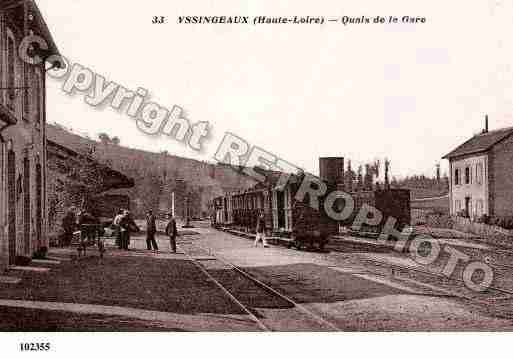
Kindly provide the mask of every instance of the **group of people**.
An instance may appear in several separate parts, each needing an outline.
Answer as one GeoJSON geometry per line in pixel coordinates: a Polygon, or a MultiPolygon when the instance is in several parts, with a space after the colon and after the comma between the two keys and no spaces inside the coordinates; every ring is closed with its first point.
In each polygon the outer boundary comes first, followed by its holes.
{"type": "MultiPolygon", "coordinates": [[[[116,244],[120,250],[128,250],[130,245],[130,239],[131,233],[141,231],[127,209],[120,209],[114,218],[112,224],[112,229],[114,229],[116,238],[116,244]]],[[[63,237],[61,241],[64,246],[71,244],[73,232],[89,226],[83,226],[88,224],[92,225],[98,222],[92,215],[85,211],[81,211],[75,216],[75,212],[70,210],[63,219],[63,237]]],[[[146,226],[147,224],[146,237],[147,249],[157,251],[158,247],[156,239],[157,230],[156,221],[156,217],[150,209],[146,216],[146,226]]],[[[178,234],[176,221],[171,213],[168,213],[168,221],[165,230],[165,235],[169,238],[171,250],[176,254],[176,238],[178,234]]],[[[83,231],[83,235],[88,238],[94,236],[92,232],[89,235],[89,231],[83,231]]]]}
{"type": "Polygon", "coordinates": [[[114,219],[112,223],[116,232],[116,243],[119,249],[128,250],[130,243],[130,236],[131,232],[138,232],[139,228],[138,227],[132,218],[129,211],[124,209],[120,209],[114,219]]]}
{"type": "Polygon", "coordinates": [[[62,219],[62,235],[60,239],[60,244],[63,246],[67,246],[71,244],[74,231],[82,231],[84,224],[87,229],[80,235],[84,238],[81,239],[95,239],[95,234],[91,227],[86,226],[91,225],[97,223],[96,218],[88,212],[81,209],[77,211],[73,208],[71,208],[62,219]]]}
{"type": "MultiPolygon", "coordinates": [[[[155,237],[157,232],[156,221],[156,217],[151,210],[149,210],[146,217],[147,231],[146,244],[147,242],[147,250],[153,250],[157,251],[158,247],[155,237]]],[[[168,237],[170,241],[170,246],[173,253],[176,253],[176,238],[178,233],[177,228],[176,222],[172,214],[169,212],[168,217],[169,219],[165,229],[165,233],[168,237]]]]}

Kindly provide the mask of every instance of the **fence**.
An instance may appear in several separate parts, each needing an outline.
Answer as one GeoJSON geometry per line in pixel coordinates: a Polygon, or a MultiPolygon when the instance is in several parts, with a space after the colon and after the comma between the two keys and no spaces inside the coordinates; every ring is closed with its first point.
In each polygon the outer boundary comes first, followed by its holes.
{"type": "MultiPolygon", "coordinates": [[[[439,216],[440,214],[448,216],[449,212],[449,195],[437,197],[428,198],[414,199],[411,200],[411,211],[412,225],[423,224],[429,224],[429,221],[433,221],[434,217],[438,221],[442,220],[444,216],[439,216]]],[[[443,224],[444,223],[439,223],[437,226],[445,228],[451,223],[443,224]]]]}
{"type": "Polygon", "coordinates": [[[488,224],[474,222],[467,218],[459,217],[453,217],[453,228],[460,231],[473,233],[485,237],[513,237],[513,231],[505,229],[495,225],[486,225],[488,224]]]}

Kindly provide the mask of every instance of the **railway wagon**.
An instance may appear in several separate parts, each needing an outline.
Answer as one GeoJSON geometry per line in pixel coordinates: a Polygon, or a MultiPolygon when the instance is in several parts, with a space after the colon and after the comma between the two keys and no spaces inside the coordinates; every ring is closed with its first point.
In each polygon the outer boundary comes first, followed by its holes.
{"type": "Polygon", "coordinates": [[[350,193],[355,203],[355,208],[351,217],[341,224],[345,226],[350,227],[354,224],[354,220],[364,204],[379,211],[383,217],[378,224],[374,225],[363,224],[359,231],[364,232],[371,232],[380,233],[385,225],[387,220],[391,217],[396,220],[394,227],[400,231],[406,226],[410,225],[411,221],[410,196],[410,191],[406,189],[388,189],[384,190],[360,191],[350,193]]]}
{"type": "Polygon", "coordinates": [[[215,197],[213,201],[213,206],[214,216],[213,225],[217,227],[229,226],[233,224],[232,201],[232,195],[228,193],[224,196],[215,197]]]}
{"type": "Polygon", "coordinates": [[[214,201],[216,226],[230,227],[245,232],[255,232],[258,215],[263,212],[269,235],[290,238],[294,240],[291,245],[299,248],[316,244],[321,248],[327,243],[330,235],[338,234],[341,226],[353,229],[354,220],[364,205],[370,206],[382,214],[382,220],[375,225],[364,224],[356,230],[361,233],[380,233],[389,218],[393,217],[396,221],[394,227],[400,230],[411,223],[410,196],[410,191],[403,189],[395,189],[351,192],[350,194],[354,201],[354,208],[350,216],[345,221],[337,221],[329,216],[324,209],[324,197],[319,197],[319,210],[311,208],[307,201],[297,201],[295,197],[298,185],[293,183],[283,188],[257,189],[216,198],[214,201]]]}
{"type": "MultiPolygon", "coordinates": [[[[254,188],[242,192],[232,193],[214,199],[215,219],[216,225],[235,228],[240,231],[255,232],[257,217],[263,212],[268,231],[268,235],[291,238],[293,246],[300,248],[306,245],[311,246],[315,244],[321,248],[327,243],[329,236],[339,233],[341,226],[352,227],[354,220],[364,205],[370,206],[380,211],[383,218],[378,224],[371,226],[365,225],[358,231],[365,232],[380,232],[389,217],[394,217],[397,221],[394,227],[400,230],[411,222],[410,203],[410,190],[400,189],[370,190],[366,191],[360,190],[350,193],[354,203],[354,209],[344,221],[338,221],[327,214],[325,208],[325,200],[328,194],[336,190],[343,190],[344,182],[344,159],[340,157],[325,157],[319,159],[320,171],[319,179],[323,181],[327,189],[326,194],[318,198],[319,208],[310,208],[308,195],[304,200],[300,201],[295,197],[305,177],[304,173],[289,175],[286,184],[281,184],[282,172],[264,171],[265,181],[257,184],[254,188]]],[[[341,198],[335,201],[332,208],[336,212],[341,210],[345,200],[341,198]]]]}
{"type": "Polygon", "coordinates": [[[262,189],[253,189],[248,191],[225,194],[225,196],[216,197],[213,201],[213,205],[215,213],[215,225],[219,227],[233,227],[237,229],[250,232],[252,227],[256,227],[256,220],[261,213],[265,213],[268,227],[270,223],[269,210],[265,210],[265,206],[268,200],[268,195],[266,190],[262,189]]]}
{"type": "Polygon", "coordinates": [[[216,226],[221,227],[230,227],[237,230],[251,233],[255,231],[258,217],[263,212],[267,230],[269,236],[282,237],[293,239],[292,245],[298,248],[317,245],[322,249],[327,242],[329,235],[338,233],[338,223],[327,216],[322,205],[324,198],[320,196],[319,201],[321,205],[319,210],[310,207],[307,202],[297,201],[295,197],[302,180],[302,176],[291,176],[286,186],[276,186],[277,179],[271,177],[265,184],[261,184],[252,189],[242,192],[228,194],[214,199],[213,204],[215,210],[216,226]]]}

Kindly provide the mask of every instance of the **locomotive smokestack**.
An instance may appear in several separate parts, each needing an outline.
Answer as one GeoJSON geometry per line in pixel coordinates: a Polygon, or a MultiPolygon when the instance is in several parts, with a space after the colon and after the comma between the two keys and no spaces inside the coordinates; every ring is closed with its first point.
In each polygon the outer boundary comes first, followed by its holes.
{"type": "Polygon", "coordinates": [[[488,119],[488,115],[486,113],[485,118],[485,124],[484,133],[488,133],[489,126],[487,125],[489,125],[488,121],[489,123],[488,119]]]}

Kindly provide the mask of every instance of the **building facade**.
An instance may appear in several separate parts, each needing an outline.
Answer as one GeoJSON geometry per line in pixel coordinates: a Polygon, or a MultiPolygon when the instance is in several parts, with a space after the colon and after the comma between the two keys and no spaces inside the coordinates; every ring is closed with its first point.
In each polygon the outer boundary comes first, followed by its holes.
{"type": "Polygon", "coordinates": [[[0,176],[1,180],[0,201],[0,269],[4,269],[15,263],[18,256],[30,257],[41,248],[49,246],[46,234],[47,222],[46,195],[45,184],[46,180],[45,89],[45,64],[31,65],[21,59],[19,55],[20,44],[27,35],[36,35],[42,37],[48,43],[50,52],[57,54],[57,50],[46,26],[34,1],[1,0],[0,5],[0,122],[2,123],[0,143],[0,176]]]}
{"type": "Polygon", "coordinates": [[[513,128],[504,128],[488,132],[488,119],[486,119],[485,128],[480,134],[474,136],[442,158],[449,159],[450,179],[449,193],[450,215],[458,215],[476,219],[484,215],[503,217],[513,216],[513,164],[513,128]]]}

